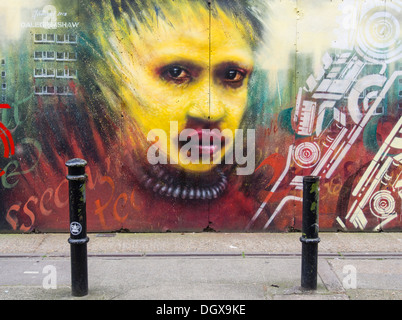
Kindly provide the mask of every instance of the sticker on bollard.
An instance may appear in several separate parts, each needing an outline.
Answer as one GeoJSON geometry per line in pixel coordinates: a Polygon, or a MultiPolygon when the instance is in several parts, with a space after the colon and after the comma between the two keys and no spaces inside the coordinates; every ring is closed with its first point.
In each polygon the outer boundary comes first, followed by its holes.
{"type": "Polygon", "coordinates": [[[81,232],[82,231],[82,227],[80,223],[76,222],[71,222],[70,225],[70,233],[73,235],[79,235],[81,232]]]}
{"type": "Polygon", "coordinates": [[[85,173],[85,167],[87,164],[86,160],[76,158],[66,162],[66,166],[68,167],[68,174],[66,178],[69,182],[69,203],[70,225],[70,237],[67,241],[70,243],[71,261],[71,270],[72,292],[72,296],[84,296],[88,294],[88,279],[87,256],[87,243],[90,239],[87,237],[86,216],[86,198],[85,189],[87,177],[85,173]]]}

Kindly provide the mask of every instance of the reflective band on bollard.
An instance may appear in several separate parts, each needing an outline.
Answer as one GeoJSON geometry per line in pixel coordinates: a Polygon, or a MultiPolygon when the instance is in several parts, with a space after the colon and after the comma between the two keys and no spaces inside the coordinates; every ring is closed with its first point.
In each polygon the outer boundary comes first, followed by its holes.
{"type": "Polygon", "coordinates": [[[69,203],[70,225],[70,237],[67,241],[70,243],[71,261],[71,269],[72,295],[78,297],[88,295],[88,279],[87,256],[87,243],[89,239],[87,236],[86,213],[86,192],[85,192],[87,176],[85,172],[86,161],[82,159],[72,159],[66,162],[66,166],[68,167],[68,174],[66,178],[69,182],[69,203]]]}
{"type": "Polygon", "coordinates": [[[307,176],[303,178],[303,197],[302,236],[300,240],[302,243],[302,256],[301,279],[301,285],[302,289],[313,290],[317,290],[317,273],[318,251],[318,244],[321,240],[318,236],[319,226],[318,222],[319,220],[319,177],[313,176],[307,176]]]}

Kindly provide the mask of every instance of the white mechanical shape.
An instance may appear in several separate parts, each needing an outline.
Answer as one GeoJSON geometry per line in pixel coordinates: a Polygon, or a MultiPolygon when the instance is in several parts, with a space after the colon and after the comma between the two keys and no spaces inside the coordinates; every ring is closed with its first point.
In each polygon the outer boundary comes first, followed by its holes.
{"type": "Polygon", "coordinates": [[[384,85],[380,93],[376,94],[376,98],[362,118],[358,123],[354,125],[352,129],[347,138],[346,145],[344,146],[326,175],[326,178],[330,178],[343,159],[362,132],[367,123],[373,115],[379,105],[385,97],[390,88],[395,81],[398,77],[402,76],[402,71],[395,71],[384,85]]]}
{"type": "Polygon", "coordinates": [[[391,149],[402,149],[402,140],[400,136],[402,133],[402,119],[401,117],[389,134],[352,192],[352,195],[355,199],[346,217],[356,228],[364,229],[367,225],[368,221],[363,211],[368,203],[370,211],[375,217],[384,220],[374,229],[377,230],[398,216],[395,197],[400,196],[401,178],[401,172],[394,179],[389,173],[399,169],[402,164],[402,152],[393,157],[387,155],[391,149]]]}
{"type": "Polygon", "coordinates": [[[359,107],[359,99],[364,91],[373,86],[379,87],[383,86],[387,79],[386,77],[378,74],[372,74],[364,77],[358,80],[351,90],[348,99],[348,103],[347,107],[351,118],[357,124],[362,120],[364,113],[368,111],[369,107],[369,99],[373,99],[377,98],[378,91],[372,91],[367,94],[363,102],[363,111],[359,107]]]}
{"type": "Polygon", "coordinates": [[[321,155],[320,148],[317,143],[313,142],[305,142],[298,145],[297,145],[294,151],[293,158],[296,164],[303,168],[310,168],[317,164],[317,163],[320,159],[321,155]]]}
{"type": "Polygon", "coordinates": [[[356,36],[356,40],[355,50],[365,61],[373,63],[390,63],[399,59],[402,57],[402,41],[400,21],[402,21],[402,7],[400,1],[396,1],[388,2],[384,3],[379,3],[364,13],[359,21],[356,36]]]}
{"type": "Polygon", "coordinates": [[[378,218],[383,219],[387,219],[390,215],[395,213],[395,200],[391,194],[392,193],[388,190],[381,190],[379,191],[378,191],[371,197],[370,202],[370,210],[372,214],[378,218]]]}
{"type": "MultiPolygon", "coordinates": [[[[356,141],[361,135],[368,122],[377,112],[388,92],[397,79],[402,76],[402,71],[394,71],[388,79],[385,75],[387,66],[383,63],[372,64],[360,60],[355,52],[344,52],[332,57],[328,54],[324,54],[322,71],[316,76],[311,75],[303,88],[299,88],[293,118],[295,132],[301,136],[310,137],[312,141],[296,143],[289,148],[286,167],[246,227],[247,231],[260,215],[273,195],[280,187],[286,175],[290,174],[289,168],[294,166],[311,171],[310,175],[321,176],[330,179],[356,141]],[[332,118],[324,124],[325,111],[332,111],[332,118]],[[377,73],[371,73],[374,66],[377,73]],[[348,126],[348,119],[352,120],[348,126]]],[[[364,205],[355,203],[348,216],[355,226],[364,229],[367,224],[367,220],[362,210],[369,200],[375,190],[373,189],[368,195],[364,205]]],[[[296,174],[289,184],[294,190],[302,190],[302,176],[296,174]]],[[[284,206],[279,205],[264,227],[266,229],[284,206]]],[[[393,136],[390,147],[402,144],[402,139],[393,136]]],[[[286,198],[286,201],[296,201],[292,198],[286,198]]],[[[385,166],[383,172],[387,172],[385,166]]],[[[401,181],[398,185],[402,185],[401,181]]]]}

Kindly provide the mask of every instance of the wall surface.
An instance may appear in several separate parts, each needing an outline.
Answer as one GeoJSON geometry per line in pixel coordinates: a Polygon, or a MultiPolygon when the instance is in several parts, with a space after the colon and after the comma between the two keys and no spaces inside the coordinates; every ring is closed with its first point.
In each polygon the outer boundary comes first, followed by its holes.
{"type": "Polygon", "coordinates": [[[2,0],[0,4],[0,232],[69,231],[67,160],[81,157],[88,162],[86,192],[88,232],[124,230],[135,232],[198,231],[209,230],[233,232],[282,232],[301,228],[303,176],[320,176],[319,228],[328,231],[401,231],[402,195],[402,1],[316,0],[249,1],[121,0],[2,0]]]}

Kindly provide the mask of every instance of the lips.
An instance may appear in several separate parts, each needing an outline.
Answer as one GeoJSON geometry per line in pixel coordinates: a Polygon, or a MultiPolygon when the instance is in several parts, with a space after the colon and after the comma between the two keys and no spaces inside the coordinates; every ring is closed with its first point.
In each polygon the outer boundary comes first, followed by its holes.
{"type": "Polygon", "coordinates": [[[196,118],[188,116],[185,126],[180,133],[177,140],[178,144],[179,152],[186,152],[187,157],[192,159],[193,163],[197,163],[205,161],[209,164],[219,153],[225,145],[225,138],[220,129],[220,121],[212,121],[204,119],[196,118]]]}
{"type": "Polygon", "coordinates": [[[194,129],[194,132],[188,136],[188,141],[192,140],[195,135],[198,139],[198,147],[200,155],[207,154],[212,156],[218,151],[220,150],[224,142],[224,138],[218,129],[211,130],[209,129],[194,129]]]}

